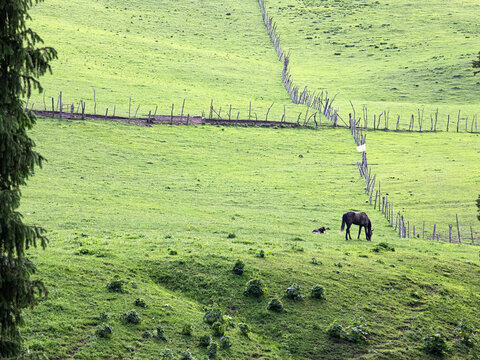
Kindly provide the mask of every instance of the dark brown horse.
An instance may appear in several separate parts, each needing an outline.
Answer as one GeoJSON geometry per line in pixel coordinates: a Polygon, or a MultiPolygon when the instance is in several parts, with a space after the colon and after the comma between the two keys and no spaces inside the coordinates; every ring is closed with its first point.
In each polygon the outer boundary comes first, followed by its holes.
{"type": "Polygon", "coordinates": [[[350,228],[352,224],[359,225],[359,229],[358,240],[361,233],[362,227],[365,227],[366,240],[371,242],[372,232],[373,234],[372,226],[371,222],[366,213],[362,212],[348,212],[342,215],[342,220],[341,231],[344,231],[345,224],[347,225],[346,238],[348,241],[347,235],[352,239],[350,233],[350,228]]]}

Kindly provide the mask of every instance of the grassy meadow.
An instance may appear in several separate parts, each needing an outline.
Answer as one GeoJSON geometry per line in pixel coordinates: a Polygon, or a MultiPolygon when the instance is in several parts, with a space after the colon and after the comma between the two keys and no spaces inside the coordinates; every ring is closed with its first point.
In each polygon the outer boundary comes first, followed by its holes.
{"type": "Polygon", "coordinates": [[[436,224],[436,232],[444,241],[449,239],[449,224],[453,225],[453,241],[457,241],[456,217],[458,213],[461,236],[464,242],[471,242],[471,225],[475,242],[478,242],[480,230],[477,217],[478,209],[475,204],[480,186],[480,171],[478,167],[478,160],[480,153],[480,140],[478,134],[456,133],[452,134],[438,133],[401,133],[377,131],[371,131],[368,135],[368,159],[372,167],[372,173],[377,175],[377,185],[380,180],[383,195],[387,194],[390,200],[410,223],[410,232],[416,225],[416,231],[422,236],[423,222],[425,222],[425,234],[431,238],[434,224],[436,224]]]}
{"type": "Polygon", "coordinates": [[[218,358],[305,359],[323,358],[397,359],[430,358],[421,350],[425,335],[440,332],[449,340],[448,356],[455,359],[478,356],[477,348],[465,347],[453,333],[461,318],[480,328],[476,312],[479,305],[479,255],[476,247],[412,239],[400,239],[379,213],[370,210],[355,163],[358,159],[352,138],[343,129],[273,129],[200,126],[157,126],[150,128],[110,123],[41,119],[31,133],[48,162],[35,174],[23,192],[22,209],[27,222],[48,228],[50,243],[46,250],[32,249],[29,254],[50,291],[49,298],[25,313],[26,324],[23,330],[30,352],[43,352],[51,359],[129,358],[134,359],[167,358],[169,348],[177,359],[187,350],[197,359],[205,358],[208,351],[198,345],[200,337],[213,331],[202,320],[206,310],[216,306],[236,324],[225,331],[233,345],[228,349],[218,348],[218,358]],[[356,227],[352,228],[353,241],[347,241],[339,230],[341,216],[347,210],[368,211],[374,225],[373,241],[356,240],[356,227]],[[344,326],[363,320],[369,327],[368,343],[354,343],[329,338],[325,330],[336,321],[344,326]],[[258,299],[242,295],[248,279],[260,278],[266,287],[266,294],[258,299]],[[286,287],[300,284],[303,301],[284,298],[286,287]],[[135,309],[143,319],[138,325],[123,323],[121,315],[135,309]],[[95,332],[104,321],[113,327],[112,339],[99,338],[95,332]],[[106,285],[115,278],[125,282],[125,293],[108,292],[106,285]],[[281,314],[266,310],[269,300],[280,297],[285,309],[281,314]],[[317,284],[326,287],[326,301],[311,298],[310,289],[317,284]],[[231,271],[237,258],[245,263],[245,274],[238,276],[231,271]],[[372,251],[381,242],[388,242],[396,251],[372,251]],[[167,340],[153,338],[159,325],[164,329],[167,340]],[[193,325],[193,336],[182,335],[184,324],[193,325]],[[246,323],[251,331],[248,338],[240,332],[240,323],[246,323]],[[139,309],[133,302],[142,297],[148,307],[139,309]],[[329,227],[325,234],[311,234],[319,226],[329,227]]]}
{"type": "Polygon", "coordinates": [[[270,16],[277,22],[283,50],[291,51],[290,72],[301,88],[308,86],[311,90],[326,89],[331,94],[338,94],[336,102],[340,109],[340,114],[348,119],[348,113],[352,111],[349,101],[354,104],[357,115],[362,113],[362,107],[367,107],[371,125],[374,117],[387,110],[395,122],[399,113],[403,127],[408,127],[411,115],[423,109],[427,120],[438,107],[440,128],[445,130],[448,116],[456,117],[460,109],[462,118],[470,117],[480,111],[479,89],[480,78],[473,76],[471,61],[477,58],[480,29],[476,21],[480,6],[477,1],[443,1],[413,2],[406,0],[391,1],[381,0],[353,1],[341,0],[266,0],[265,4],[270,16]]]}
{"type": "MultiPolygon", "coordinates": [[[[158,125],[143,127],[120,123],[40,119],[30,133],[40,153],[49,159],[23,190],[21,210],[26,222],[47,228],[50,241],[46,250],[30,249],[28,254],[38,268],[34,277],[44,280],[50,295],[25,313],[23,332],[28,350],[51,359],[191,359],[215,358],[213,351],[199,345],[201,337],[208,334],[218,346],[216,359],[436,359],[423,350],[424,336],[441,333],[448,343],[445,359],[479,359],[478,334],[469,347],[455,330],[462,321],[479,330],[480,252],[477,246],[400,237],[369,201],[356,165],[361,159],[349,130],[325,126],[320,129],[158,125]],[[352,242],[340,230],[342,213],[349,211],[367,211],[374,228],[372,241],[357,240],[358,226],[352,227],[352,242]],[[221,347],[222,340],[202,318],[213,308],[228,317],[225,332],[233,346],[221,347]],[[248,280],[261,279],[266,293],[257,299],[243,295],[248,280]],[[336,323],[351,332],[343,339],[333,338],[327,332],[336,323]],[[298,283],[303,300],[287,298],[286,288],[298,283]],[[314,299],[310,291],[316,284],[325,287],[326,300],[314,299]],[[280,299],[285,309],[279,313],[266,309],[271,299],[280,299]],[[142,318],[138,324],[127,323],[123,316],[133,309],[142,318]],[[239,276],[231,270],[238,259],[245,263],[245,272],[239,276]],[[106,286],[115,280],[124,285],[121,292],[111,292],[106,286]],[[105,323],[114,328],[110,338],[98,336],[105,323]],[[368,341],[351,341],[363,330],[368,341]],[[325,234],[313,234],[313,228],[327,227],[325,234]]],[[[383,191],[418,232],[425,221],[427,237],[436,223],[443,239],[458,213],[463,236],[468,238],[471,225],[478,240],[480,230],[475,203],[479,187],[479,135],[463,132],[479,109],[480,78],[473,78],[470,62],[476,55],[480,29],[476,24],[480,5],[473,1],[441,2],[314,0],[265,0],[267,10],[277,23],[283,50],[291,50],[290,72],[298,85],[335,94],[341,115],[347,119],[353,102],[358,119],[368,107],[367,159],[383,191]],[[419,110],[424,112],[424,133],[371,131],[373,116],[389,110],[390,128],[395,128],[398,112],[402,130],[419,110]],[[429,132],[430,115],[439,108],[438,133],[429,132]],[[456,133],[457,110],[461,109],[460,133],[456,133]],[[450,133],[444,130],[450,113],[450,133]]],[[[32,11],[32,26],[60,56],[52,65],[53,75],[42,77],[47,109],[62,90],[64,103],[87,102],[86,112],[94,112],[93,91],[95,87],[98,114],[106,112],[127,115],[131,96],[131,114],[146,115],[158,105],[157,114],[179,114],[185,98],[184,115],[208,115],[211,98],[224,117],[232,105],[232,117],[248,118],[249,105],[252,101],[252,118],[262,120],[273,103],[268,120],[280,120],[285,108],[288,122],[306,108],[292,104],[281,82],[281,67],[265,28],[257,1],[50,0],[37,4],[32,11]]],[[[43,96],[35,94],[28,102],[43,110],[43,96]]]]}
{"type": "MultiPolygon", "coordinates": [[[[107,106],[111,115],[115,105],[117,115],[127,116],[131,97],[131,116],[140,104],[139,114],[144,115],[158,107],[158,114],[169,114],[174,103],[174,114],[180,114],[183,100],[186,99],[184,113],[194,115],[208,114],[212,98],[217,112],[221,106],[223,118],[232,104],[232,117],[248,118],[249,105],[252,101],[252,118],[264,119],[267,109],[275,102],[269,114],[269,119],[280,121],[285,104],[287,120],[296,120],[300,108],[292,104],[285,91],[281,79],[282,66],[278,61],[267,33],[256,1],[177,1],[132,1],[86,0],[74,1],[48,0],[33,7],[31,25],[42,37],[47,44],[56,48],[60,58],[53,63],[53,75],[43,77],[42,83],[46,91],[46,106],[51,109],[51,96],[57,101],[58,93],[63,90],[64,104],[77,103],[82,99],[86,102],[86,113],[94,113],[93,87],[96,91],[97,113],[104,114],[107,106]]],[[[30,101],[38,109],[44,109],[43,95],[34,95],[30,101]]]]}

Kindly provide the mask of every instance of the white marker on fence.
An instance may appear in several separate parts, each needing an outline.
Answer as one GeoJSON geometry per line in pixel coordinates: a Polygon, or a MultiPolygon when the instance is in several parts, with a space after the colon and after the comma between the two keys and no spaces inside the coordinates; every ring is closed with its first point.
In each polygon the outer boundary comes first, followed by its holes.
{"type": "Polygon", "coordinates": [[[361,152],[365,152],[366,150],[366,144],[362,144],[364,145],[357,146],[357,151],[361,152]]]}

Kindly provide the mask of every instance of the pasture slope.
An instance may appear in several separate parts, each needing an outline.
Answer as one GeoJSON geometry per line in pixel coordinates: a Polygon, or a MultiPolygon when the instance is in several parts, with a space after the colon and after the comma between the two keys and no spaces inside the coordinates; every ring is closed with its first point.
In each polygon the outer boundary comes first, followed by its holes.
{"type": "Polygon", "coordinates": [[[283,49],[291,52],[289,68],[292,75],[301,88],[306,85],[310,90],[325,89],[331,94],[338,94],[336,102],[342,116],[348,118],[352,102],[356,108],[357,115],[362,114],[362,106],[367,107],[371,126],[374,114],[378,116],[384,110],[390,112],[391,122],[396,122],[397,114],[401,114],[401,124],[407,128],[412,114],[417,117],[418,109],[424,109],[426,120],[438,108],[440,129],[445,129],[448,116],[456,117],[458,111],[462,110],[461,116],[470,118],[480,110],[478,91],[480,80],[472,74],[471,62],[477,57],[480,32],[477,15],[480,11],[480,5],[474,1],[446,1],[437,0],[425,2],[374,0],[353,1],[343,0],[265,0],[266,9],[278,25],[277,31],[280,35],[283,49]]]}
{"type": "MultiPolygon", "coordinates": [[[[186,99],[184,114],[197,115],[208,114],[212,98],[217,112],[221,106],[223,118],[232,104],[232,116],[236,117],[239,111],[242,119],[248,118],[249,105],[252,101],[252,118],[264,119],[268,108],[275,103],[268,116],[272,120],[281,120],[285,104],[287,119],[296,119],[299,111],[291,102],[284,90],[281,80],[282,65],[278,62],[265,29],[257,3],[253,1],[240,2],[232,0],[195,1],[137,0],[133,1],[89,0],[72,1],[50,0],[36,5],[32,10],[33,26],[49,45],[56,47],[60,58],[52,64],[53,75],[43,77],[42,83],[46,90],[46,107],[51,110],[51,96],[57,101],[58,94],[62,90],[65,104],[86,101],[86,112],[94,113],[93,87],[96,91],[97,113],[104,114],[108,106],[110,115],[116,105],[116,115],[128,115],[129,98],[132,97],[131,116],[140,104],[139,114],[146,115],[158,105],[158,114],[169,114],[174,103],[174,114],[180,114],[183,100],[186,99]]],[[[32,96],[29,103],[39,110],[44,110],[43,95],[32,96]]]]}
{"type": "Polygon", "coordinates": [[[45,352],[50,359],[158,359],[170,349],[177,359],[187,350],[197,359],[205,358],[208,351],[198,345],[199,337],[213,332],[202,320],[205,308],[219,307],[237,326],[226,331],[231,338],[232,348],[218,350],[218,359],[261,359],[403,359],[430,358],[422,350],[424,335],[440,332],[445,335],[449,345],[448,356],[455,359],[476,358],[477,347],[467,347],[454,336],[454,328],[463,319],[479,329],[480,324],[476,314],[479,304],[479,253],[477,247],[412,239],[400,239],[379,214],[369,210],[375,229],[372,243],[361,240],[346,241],[339,231],[341,213],[346,210],[366,210],[362,179],[356,173],[354,143],[345,129],[322,130],[160,126],[145,128],[125,124],[42,119],[31,133],[40,151],[49,160],[24,189],[22,209],[27,221],[49,229],[50,246],[45,250],[31,250],[30,256],[38,267],[37,276],[44,279],[50,291],[49,298],[27,312],[24,330],[30,352],[45,352]],[[364,321],[369,329],[368,343],[356,344],[330,339],[325,331],[334,320],[345,326],[356,320],[364,321]],[[247,280],[260,278],[266,286],[266,295],[257,300],[243,295],[247,280]],[[295,283],[301,285],[302,301],[284,299],[285,289],[295,283]],[[135,309],[143,319],[139,325],[123,324],[121,314],[135,309]],[[111,340],[98,337],[95,331],[103,321],[114,329],[111,340]],[[310,290],[316,283],[325,287],[327,300],[315,300],[310,295],[310,290]],[[115,279],[125,281],[125,293],[108,292],[106,284],[115,279]],[[277,314],[266,309],[271,298],[281,298],[285,311],[277,314]],[[231,271],[237,258],[245,262],[245,274],[238,276],[231,271]],[[166,341],[150,337],[160,324],[165,331],[166,341]],[[380,242],[388,242],[396,251],[372,251],[380,242]],[[250,339],[239,333],[239,323],[247,323],[251,330],[250,339]],[[185,324],[194,325],[193,336],[181,335],[185,324]],[[330,227],[326,234],[311,234],[312,229],[321,226],[330,227]],[[134,306],[136,298],[144,298],[148,308],[134,306]]]}
{"type": "MultiPolygon", "coordinates": [[[[207,350],[198,345],[199,337],[213,332],[202,320],[206,308],[217,307],[237,325],[226,330],[233,347],[218,350],[218,359],[313,359],[403,359],[430,358],[422,349],[424,335],[440,333],[447,337],[449,359],[479,358],[478,345],[467,347],[453,331],[462,319],[478,329],[480,253],[475,246],[399,238],[379,213],[372,211],[356,168],[359,156],[346,129],[277,129],[158,126],[143,128],[123,124],[42,119],[31,134],[48,161],[24,190],[22,209],[27,221],[49,229],[50,244],[46,251],[32,249],[30,253],[50,291],[49,298],[27,313],[24,331],[29,351],[55,359],[149,359],[168,358],[169,348],[177,359],[187,350],[197,359],[207,357],[207,350]],[[339,231],[341,214],[347,210],[368,211],[375,226],[373,241],[346,241],[339,231]],[[325,330],[335,321],[346,327],[356,320],[369,325],[368,343],[353,343],[329,338],[325,330]],[[257,300],[242,295],[248,279],[260,278],[266,286],[266,295],[257,300]],[[286,287],[299,283],[304,300],[296,301],[283,298],[286,287]],[[133,308],[143,317],[139,325],[125,324],[120,317],[133,308]],[[326,287],[327,300],[311,299],[310,289],[317,284],[326,287]],[[269,300],[280,297],[286,310],[278,314],[267,310],[269,300]],[[114,327],[111,339],[100,338],[96,332],[103,321],[114,327]],[[115,279],[125,282],[123,293],[108,292],[106,284],[115,279]],[[245,273],[239,276],[230,271],[238,258],[245,262],[245,273]],[[324,225],[331,229],[324,235],[311,234],[312,229],[324,225]],[[249,338],[239,332],[241,322],[252,328],[249,338]],[[181,333],[186,323],[194,326],[192,337],[181,333]],[[378,243],[387,241],[396,251],[382,251],[378,243]],[[166,340],[155,339],[159,325],[165,330],[166,340]],[[144,298],[147,308],[135,307],[136,298],[144,298]]],[[[225,112],[230,105],[246,117],[250,100],[259,120],[274,101],[270,119],[279,121],[286,103],[288,120],[304,108],[290,104],[280,80],[282,66],[275,56],[255,1],[48,1],[37,6],[32,14],[36,30],[59,51],[60,59],[53,66],[54,74],[43,80],[49,98],[63,91],[65,103],[87,100],[87,111],[92,111],[92,88],[96,88],[97,113],[117,105],[117,114],[126,115],[130,95],[133,109],[140,105],[142,115],[159,105],[159,113],[168,113],[174,102],[176,114],[186,97],[185,114],[208,113],[211,98],[225,112]]],[[[438,106],[443,130],[446,115],[462,110],[462,117],[478,111],[477,81],[467,70],[478,29],[470,23],[479,5],[466,1],[447,7],[442,3],[374,2],[266,0],[267,9],[277,22],[284,50],[292,50],[290,70],[297,83],[335,93],[343,116],[349,111],[351,99],[360,117],[362,105],[368,106],[370,117],[384,110],[401,114],[403,128],[416,109],[425,109],[426,119],[438,106]],[[425,40],[425,33],[439,37],[425,40]]],[[[413,222],[436,218],[451,224],[452,214],[459,213],[461,221],[472,221],[478,181],[478,136],[470,134],[417,134],[368,132],[368,159],[394,203],[401,206],[413,222]]],[[[44,100],[39,96],[29,101],[42,109],[44,100]]]]}

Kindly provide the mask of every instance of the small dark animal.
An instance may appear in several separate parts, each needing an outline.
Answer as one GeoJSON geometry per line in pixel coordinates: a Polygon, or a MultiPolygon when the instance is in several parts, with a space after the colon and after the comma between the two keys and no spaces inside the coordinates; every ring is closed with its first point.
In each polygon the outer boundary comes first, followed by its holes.
{"type": "Polygon", "coordinates": [[[366,240],[371,242],[372,232],[373,234],[372,226],[371,222],[366,213],[362,212],[348,212],[342,215],[342,220],[341,231],[344,231],[345,224],[347,225],[346,238],[347,241],[349,236],[351,241],[350,228],[352,224],[359,225],[359,229],[358,240],[361,233],[362,227],[365,227],[366,240]]]}
{"type": "Polygon", "coordinates": [[[323,234],[326,230],[329,230],[329,228],[326,228],[322,226],[322,227],[313,230],[312,233],[319,233],[323,234]]]}

